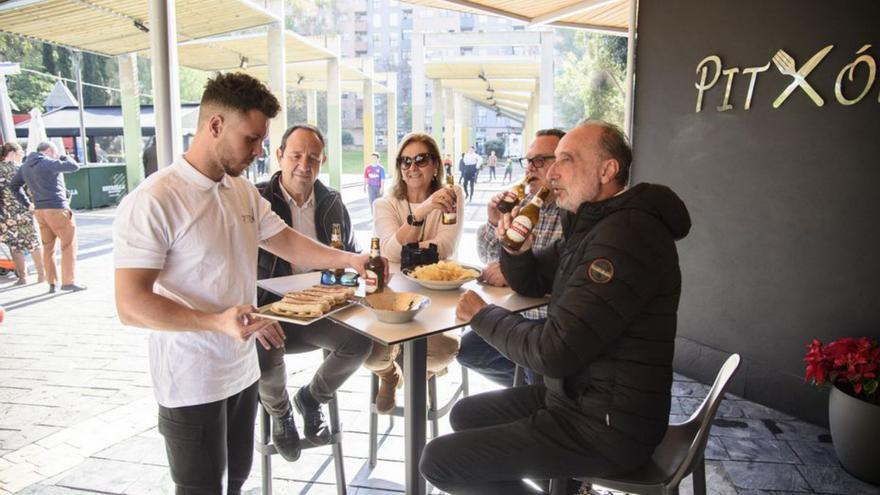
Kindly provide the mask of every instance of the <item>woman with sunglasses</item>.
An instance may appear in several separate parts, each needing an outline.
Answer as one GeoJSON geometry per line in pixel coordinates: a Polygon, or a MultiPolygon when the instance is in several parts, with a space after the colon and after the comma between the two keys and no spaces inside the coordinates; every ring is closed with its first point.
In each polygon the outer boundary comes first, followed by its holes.
{"type": "MultiPolygon", "coordinates": [[[[377,200],[374,205],[374,233],[379,238],[382,254],[393,262],[399,262],[402,246],[417,241],[422,248],[432,243],[437,246],[440,259],[451,258],[455,253],[463,230],[464,193],[458,185],[451,189],[444,187],[444,171],[438,146],[430,135],[412,132],[403,139],[397,155],[393,186],[390,195],[377,200]],[[442,225],[441,218],[443,211],[448,213],[459,211],[459,221],[451,225],[442,225]]],[[[378,412],[390,412],[395,406],[394,391],[401,379],[401,370],[394,360],[400,352],[400,345],[384,346],[374,343],[373,353],[364,365],[379,376],[381,380],[376,405],[378,412]]],[[[427,369],[429,374],[441,374],[455,357],[459,347],[459,337],[457,332],[448,332],[427,337],[427,369]]]]}

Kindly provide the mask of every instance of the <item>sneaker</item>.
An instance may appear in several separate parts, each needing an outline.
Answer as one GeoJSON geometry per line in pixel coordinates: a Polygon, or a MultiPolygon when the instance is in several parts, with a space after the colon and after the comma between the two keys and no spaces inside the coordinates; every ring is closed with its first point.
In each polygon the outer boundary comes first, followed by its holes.
{"type": "Polygon", "coordinates": [[[300,388],[294,397],[294,403],[299,413],[303,416],[304,426],[304,433],[307,440],[314,445],[326,445],[331,442],[332,438],[329,426],[326,422],[323,414],[321,404],[312,397],[306,386],[300,388]]]}
{"type": "Polygon", "coordinates": [[[300,438],[296,427],[292,410],[288,410],[286,414],[279,418],[273,418],[272,425],[272,440],[275,447],[279,454],[286,460],[290,462],[296,461],[300,456],[301,451],[300,442],[300,438]]]}
{"type": "Polygon", "coordinates": [[[73,284],[65,284],[61,286],[61,290],[74,292],[86,290],[87,286],[79,284],[71,283],[73,284]]]}

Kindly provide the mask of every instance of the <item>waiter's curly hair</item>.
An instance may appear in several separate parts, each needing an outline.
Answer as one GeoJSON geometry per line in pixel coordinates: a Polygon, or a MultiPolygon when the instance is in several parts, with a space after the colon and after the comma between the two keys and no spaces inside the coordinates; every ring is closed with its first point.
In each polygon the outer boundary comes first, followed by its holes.
{"type": "MultiPolygon", "coordinates": [[[[212,105],[217,105],[243,113],[253,110],[258,110],[269,118],[274,118],[279,112],[281,108],[277,99],[263,83],[253,77],[243,73],[222,73],[207,81],[201,100],[201,107],[206,107],[212,105]]],[[[200,120],[208,114],[200,112],[200,120]]]]}

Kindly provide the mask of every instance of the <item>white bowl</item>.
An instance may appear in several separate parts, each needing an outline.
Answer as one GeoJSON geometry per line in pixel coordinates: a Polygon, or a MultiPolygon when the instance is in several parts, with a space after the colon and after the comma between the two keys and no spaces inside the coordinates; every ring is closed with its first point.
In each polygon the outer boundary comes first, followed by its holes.
{"type": "Polygon", "coordinates": [[[471,265],[459,264],[464,268],[474,270],[478,273],[476,276],[460,280],[446,281],[425,280],[416,278],[410,275],[411,268],[402,271],[403,276],[409,280],[414,282],[428,289],[439,290],[454,290],[459,288],[466,283],[478,279],[482,272],[481,268],[471,265]]]}
{"type": "Polygon", "coordinates": [[[366,307],[372,310],[379,320],[386,323],[403,323],[408,322],[414,319],[415,315],[428,306],[431,302],[430,298],[421,294],[410,292],[389,292],[374,294],[370,294],[364,298],[362,304],[366,307]]]}

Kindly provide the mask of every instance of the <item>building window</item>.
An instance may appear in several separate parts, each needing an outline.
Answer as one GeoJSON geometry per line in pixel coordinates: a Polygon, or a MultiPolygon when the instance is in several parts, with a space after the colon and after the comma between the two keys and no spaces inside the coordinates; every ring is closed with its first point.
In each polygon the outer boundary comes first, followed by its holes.
{"type": "Polygon", "coordinates": [[[381,28],[383,24],[382,22],[382,18],[381,14],[377,13],[373,15],[373,27],[377,28],[381,28]]]}

